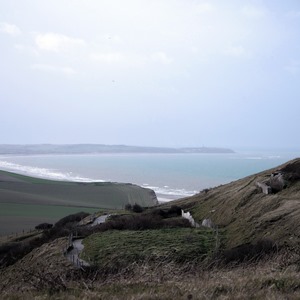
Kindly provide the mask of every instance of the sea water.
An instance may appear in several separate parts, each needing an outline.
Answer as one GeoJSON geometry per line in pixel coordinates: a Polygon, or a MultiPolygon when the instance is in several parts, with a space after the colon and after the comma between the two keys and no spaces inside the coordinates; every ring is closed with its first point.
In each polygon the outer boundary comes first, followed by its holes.
{"type": "Polygon", "coordinates": [[[204,189],[227,183],[261,171],[275,167],[291,159],[298,157],[300,153],[296,151],[240,151],[232,154],[98,154],[76,155],[45,155],[11,156],[0,156],[0,169],[38,177],[58,180],[79,181],[103,181],[132,183],[153,189],[161,202],[193,195],[204,189]]]}

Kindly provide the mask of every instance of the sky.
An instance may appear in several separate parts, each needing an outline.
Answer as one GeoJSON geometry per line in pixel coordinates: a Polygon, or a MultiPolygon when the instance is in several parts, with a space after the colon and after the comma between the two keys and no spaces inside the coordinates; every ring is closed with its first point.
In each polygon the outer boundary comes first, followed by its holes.
{"type": "Polygon", "coordinates": [[[69,144],[76,143],[119,144],[147,146],[190,147],[204,146],[213,147],[299,148],[300,76],[300,1],[260,0],[206,0],[9,0],[0,0],[0,144],[31,144],[40,143],[69,144]]]}

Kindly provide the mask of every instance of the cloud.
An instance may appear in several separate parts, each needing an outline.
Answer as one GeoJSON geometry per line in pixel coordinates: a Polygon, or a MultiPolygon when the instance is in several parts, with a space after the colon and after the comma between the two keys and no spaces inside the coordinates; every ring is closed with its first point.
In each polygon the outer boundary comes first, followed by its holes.
{"type": "Polygon", "coordinates": [[[292,18],[300,18],[300,11],[289,11],[286,15],[287,17],[292,18]]]}
{"type": "Polygon", "coordinates": [[[224,54],[229,56],[238,57],[248,57],[250,56],[249,52],[242,46],[241,45],[237,46],[230,46],[225,49],[224,54]]]}
{"type": "Polygon", "coordinates": [[[122,53],[116,52],[109,52],[105,53],[92,53],[90,56],[91,60],[101,63],[109,64],[113,64],[123,62],[125,61],[125,57],[122,53]]]}
{"type": "Polygon", "coordinates": [[[52,73],[60,73],[67,76],[72,76],[78,73],[72,68],[70,67],[64,67],[51,65],[43,64],[35,64],[30,67],[34,70],[37,70],[52,73]]]}
{"type": "Polygon", "coordinates": [[[37,47],[41,50],[42,50],[59,53],[60,52],[67,52],[76,48],[85,46],[87,44],[84,40],[76,38],[73,38],[65,35],[53,33],[48,33],[44,34],[39,34],[37,35],[35,40],[37,47]]]}
{"type": "Polygon", "coordinates": [[[16,50],[22,53],[23,53],[35,56],[39,56],[39,52],[34,47],[20,44],[16,44],[14,47],[16,50]]]}
{"type": "Polygon", "coordinates": [[[208,13],[214,10],[214,6],[210,3],[200,3],[202,4],[198,4],[196,8],[196,12],[200,13],[201,14],[208,13]]]}
{"type": "Polygon", "coordinates": [[[0,32],[2,32],[13,36],[17,36],[17,35],[21,34],[21,31],[16,25],[3,22],[1,23],[0,24],[0,32]]]}
{"type": "Polygon", "coordinates": [[[261,18],[265,16],[266,15],[265,11],[257,7],[251,6],[244,6],[242,9],[242,14],[250,18],[261,18]]]}
{"type": "Polygon", "coordinates": [[[120,36],[116,35],[105,34],[103,38],[108,41],[118,44],[122,42],[122,38],[120,36]]]}
{"type": "Polygon", "coordinates": [[[300,71],[300,60],[291,60],[285,67],[284,69],[288,72],[292,74],[298,74],[300,71]]]}
{"type": "Polygon", "coordinates": [[[173,59],[168,56],[165,52],[159,51],[160,52],[156,52],[151,55],[151,57],[152,61],[167,65],[167,64],[171,64],[173,61],[173,59]]]}
{"type": "Polygon", "coordinates": [[[94,52],[89,55],[90,60],[95,63],[101,65],[108,65],[112,66],[112,65],[120,67],[131,68],[138,68],[145,67],[149,62],[153,62],[152,61],[150,57],[144,54],[137,52],[132,51],[124,52],[113,51],[110,51],[106,52],[94,52]]]}

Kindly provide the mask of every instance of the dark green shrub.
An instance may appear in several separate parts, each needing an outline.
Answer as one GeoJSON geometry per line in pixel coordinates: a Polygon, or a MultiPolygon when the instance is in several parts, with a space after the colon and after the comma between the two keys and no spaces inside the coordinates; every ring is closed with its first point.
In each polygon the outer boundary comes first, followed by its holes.
{"type": "Polygon", "coordinates": [[[72,223],[81,221],[81,220],[89,215],[89,213],[84,212],[80,212],[78,213],[69,215],[61,219],[56,223],[55,223],[54,227],[62,227],[66,225],[68,223],[72,223]]]}
{"type": "Polygon", "coordinates": [[[244,262],[252,260],[258,260],[264,257],[265,255],[270,254],[276,251],[277,249],[276,245],[272,241],[267,239],[263,239],[253,244],[252,243],[248,243],[240,245],[231,249],[226,250],[221,254],[222,258],[225,263],[236,262],[244,262]]]}
{"type": "Polygon", "coordinates": [[[168,211],[168,215],[169,217],[176,216],[181,216],[182,212],[182,208],[176,205],[172,205],[170,209],[168,211]]]}
{"type": "Polygon", "coordinates": [[[132,211],[132,205],[129,203],[125,205],[125,210],[130,211],[132,211]]]}
{"type": "Polygon", "coordinates": [[[46,223],[42,223],[40,224],[36,226],[35,225],[35,229],[40,230],[44,230],[51,229],[53,226],[53,224],[46,223]]]}
{"type": "Polygon", "coordinates": [[[139,213],[143,212],[143,208],[138,204],[136,202],[132,207],[132,211],[138,213],[139,213]]]}

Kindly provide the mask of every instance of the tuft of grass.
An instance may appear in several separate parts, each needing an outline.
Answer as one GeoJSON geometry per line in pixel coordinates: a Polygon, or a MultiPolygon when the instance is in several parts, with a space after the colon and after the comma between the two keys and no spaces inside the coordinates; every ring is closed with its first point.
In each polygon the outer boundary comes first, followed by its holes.
{"type": "Polygon", "coordinates": [[[280,278],[268,278],[261,281],[260,287],[261,289],[266,288],[271,288],[271,289],[279,291],[283,293],[287,293],[291,291],[295,291],[300,290],[300,283],[298,278],[298,280],[295,278],[291,278],[287,276],[280,278]]]}

